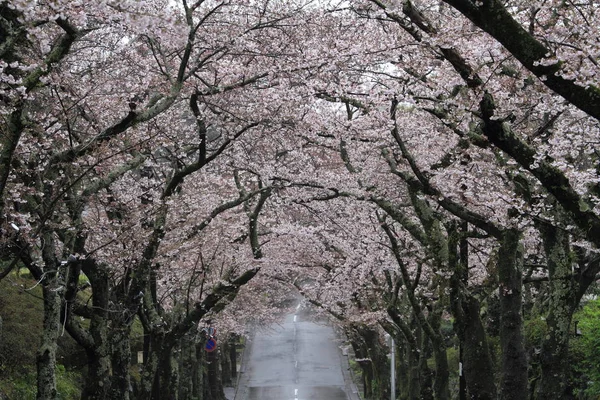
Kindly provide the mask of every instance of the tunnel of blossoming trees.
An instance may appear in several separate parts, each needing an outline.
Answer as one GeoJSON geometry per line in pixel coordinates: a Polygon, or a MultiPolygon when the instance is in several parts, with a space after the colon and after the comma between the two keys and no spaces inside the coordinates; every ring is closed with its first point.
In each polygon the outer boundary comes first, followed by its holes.
{"type": "Polygon", "coordinates": [[[260,327],[281,323],[300,303],[334,327],[353,355],[351,366],[362,399],[596,399],[600,394],[600,308],[597,279],[600,269],[600,5],[596,1],[534,0],[0,0],[0,399],[225,400],[223,386],[235,385],[242,343],[260,327]],[[390,373],[390,352],[394,352],[394,389],[390,373]]]}

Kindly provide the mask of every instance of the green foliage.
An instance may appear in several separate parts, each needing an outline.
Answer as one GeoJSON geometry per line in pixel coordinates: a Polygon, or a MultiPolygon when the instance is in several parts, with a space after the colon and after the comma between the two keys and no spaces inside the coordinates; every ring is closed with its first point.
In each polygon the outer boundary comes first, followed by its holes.
{"type": "Polygon", "coordinates": [[[540,316],[536,316],[532,318],[524,321],[524,325],[525,345],[528,350],[534,347],[541,347],[543,341],[547,333],[547,324],[540,316]]]}
{"type": "Polygon", "coordinates": [[[596,399],[600,394],[600,299],[595,299],[587,303],[580,312],[577,313],[574,319],[578,322],[577,326],[582,334],[572,341],[571,346],[571,353],[581,357],[573,357],[576,361],[574,368],[577,375],[581,377],[582,383],[585,387],[583,390],[586,395],[596,399]]]}
{"type": "Polygon", "coordinates": [[[62,365],[57,365],[57,391],[59,395],[59,399],[72,400],[79,399],[81,394],[81,374],[75,371],[70,371],[65,369],[62,365]]]}
{"type": "MultiPolygon", "coordinates": [[[[36,399],[36,373],[33,368],[19,375],[15,375],[7,378],[0,381],[0,393],[4,393],[9,399],[32,400],[36,399]]],[[[75,400],[79,399],[81,394],[80,385],[81,376],[78,372],[66,370],[63,365],[57,365],[57,384],[58,400],[75,400]]]]}
{"type": "Polygon", "coordinates": [[[457,348],[452,347],[447,349],[446,353],[447,355],[449,371],[452,378],[458,376],[459,362],[459,352],[457,348]]]}
{"type": "Polygon", "coordinates": [[[460,354],[459,350],[455,347],[449,347],[446,352],[448,361],[449,375],[449,386],[450,390],[453,395],[458,393],[460,375],[459,377],[459,370],[460,354]]]}

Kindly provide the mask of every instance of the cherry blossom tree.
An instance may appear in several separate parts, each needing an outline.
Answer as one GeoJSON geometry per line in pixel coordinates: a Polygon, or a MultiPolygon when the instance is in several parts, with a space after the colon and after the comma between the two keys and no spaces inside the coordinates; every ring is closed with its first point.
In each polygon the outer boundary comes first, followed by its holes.
{"type": "Polygon", "coordinates": [[[383,331],[395,336],[409,362],[408,394],[450,398],[448,355],[441,325],[451,314],[457,339],[463,349],[467,391],[477,398],[521,398],[529,390],[539,399],[563,397],[571,390],[564,379],[571,323],[572,316],[599,270],[598,161],[598,60],[597,7],[593,2],[451,1],[236,1],[80,3],[71,1],[33,2],[12,0],[0,2],[0,112],[3,118],[0,155],[0,210],[2,257],[10,260],[0,277],[24,264],[44,288],[45,324],[38,362],[38,398],[55,398],[55,351],[61,325],[88,351],[89,367],[83,399],[129,398],[129,337],[133,322],[140,320],[148,337],[139,398],[167,398],[176,393],[174,353],[185,344],[198,345],[197,327],[208,317],[226,330],[242,333],[244,320],[273,320],[289,299],[285,292],[293,286],[347,329],[370,377],[385,394],[383,331]],[[533,308],[540,309],[549,333],[542,346],[539,383],[528,384],[523,322],[533,308]],[[481,313],[496,300],[500,305],[501,379],[497,381],[486,341],[493,335],[481,313]],[[426,393],[429,351],[435,359],[433,394],[426,393]],[[260,292],[268,295],[251,311],[244,301],[260,292]],[[84,328],[78,317],[91,321],[84,328]]]}

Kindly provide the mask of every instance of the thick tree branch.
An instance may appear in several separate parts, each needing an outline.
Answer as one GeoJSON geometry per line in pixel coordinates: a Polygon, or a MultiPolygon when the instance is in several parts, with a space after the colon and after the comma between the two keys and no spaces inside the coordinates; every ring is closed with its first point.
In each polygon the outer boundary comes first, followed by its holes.
{"type": "Polygon", "coordinates": [[[190,239],[197,235],[204,229],[209,225],[212,220],[225,211],[240,205],[247,201],[258,194],[271,190],[268,186],[267,188],[259,189],[258,190],[242,194],[235,199],[221,204],[213,209],[209,215],[201,222],[193,227],[187,236],[187,239],[190,239]]]}
{"type": "Polygon", "coordinates": [[[540,157],[534,149],[516,135],[507,122],[492,118],[494,114],[494,104],[492,94],[486,94],[480,105],[483,122],[483,131],[489,141],[502,150],[535,176],[548,192],[554,196],[573,221],[581,230],[586,239],[600,249],[600,217],[593,212],[592,208],[585,200],[572,186],[568,178],[548,160],[540,157]]]}
{"type": "MultiPolygon", "coordinates": [[[[413,37],[417,42],[422,42],[422,35],[415,27],[415,25],[422,31],[431,36],[435,36],[439,33],[435,28],[410,0],[405,0],[402,8],[403,14],[413,23],[410,24],[403,18],[395,13],[390,11],[386,5],[380,0],[369,0],[385,12],[387,16],[413,37]]],[[[474,88],[482,85],[483,81],[474,70],[455,48],[437,46],[437,49],[459,74],[470,88],[474,88]]]]}
{"type": "Polygon", "coordinates": [[[177,187],[182,183],[185,177],[197,171],[215,159],[228,148],[230,144],[244,133],[254,127],[258,126],[262,122],[254,122],[245,126],[234,134],[232,138],[228,138],[222,143],[220,147],[204,160],[201,158],[196,162],[185,167],[180,170],[175,172],[163,191],[162,198],[166,198],[172,195],[177,187]]]}
{"type": "Polygon", "coordinates": [[[430,183],[429,179],[423,171],[418,167],[414,158],[405,145],[404,141],[400,135],[396,121],[396,100],[392,105],[392,113],[391,117],[394,122],[394,127],[392,130],[392,134],[401,151],[401,154],[408,163],[415,177],[403,172],[399,171],[395,165],[395,161],[389,152],[384,152],[384,156],[387,160],[393,173],[402,178],[411,189],[433,197],[438,204],[449,212],[485,231],[496,238],[501,238],[503,229],[477,213],[470,210],[444,195],[430,183]]]}
{"type": "Polygon", "coordinates": [[[195,304],[194,308],[188,313],[184,319],[180,322],[167,334],[164,344],[166,348],[172,347],[204,317],[208,312],[218,312],[219,308],[223,306],[222,301],[236,296],[240,288],[247,283],[258,274],[261,268],[257,267],[248,270],[232,281],[227,283],[220,282],[214,287],[209,295],[203,300],[195,304]]]}
{"type": "Polygon", "coordinates": [[[499,42],[530,71],[542,80],[547,87],[589,115],[600,120],[600,88],[592,85],[585,87],[580,86],[574,81],[555,75],[561,68],[561,63],[548,66],[538,64],[550,54],[550,50],[517,22],[499,0],[487,0],[478,5],[469,0],[444,0],[444,2],[454,7],[480,28],[492,36],[499,42]]]}

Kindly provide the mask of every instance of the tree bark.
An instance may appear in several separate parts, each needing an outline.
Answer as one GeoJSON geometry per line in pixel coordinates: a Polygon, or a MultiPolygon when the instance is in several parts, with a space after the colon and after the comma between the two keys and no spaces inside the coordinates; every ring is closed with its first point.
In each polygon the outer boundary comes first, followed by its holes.
{"type": "Polygon", "coordinates": [[[131,395],[130,367],[131,359],[130,336],[130,328],[126,326],[111,332],[110,343],[111,341],[111,355],[112,377],[111,388],[109,396],[109,400],[129,400],[131,395]]]}
{"type": "Polygon", "coordinates": [[[497,398],[497,392],[494,373],[495,372],[489,350],[489,346],[486,333],[480,318],[480,305],[477,299],[472,296],[467,296],[464,300],[462,305],[464,312],[464,316],[463,327],[464,331],[461,346],[463,353],[463,373],[465,377],[469,395],[473,398],[484,400],[491,400],[497,398]]]}
{"type": "Polygon", "coordinates": [[[232,383],[232,366],[230,356],[231,351],[230,350],[231,345],[229,339],[222,342],[220,349],[221,353],[220,362],[221,360],[221,379],[224,386],[230,386],[232,383]]]}
{"type": "Polygon", "coordinates": [[[52,400],[57,398],[56,381],[56,362],[57,342],[60,331],[60,321],[62,298],[61,284],[59,276],[56,272],[48,272],[42,284],[44,311],[42,341],[37,353],[37,394],[36,399],[41,400],[52,400]]]}
{"type": "Polygon", "coordinates": [[[389,360],[386,352],[380,341],[380,336],[376,330],[367,326],[366,328],[360,330],[364,339],[369,357],[371,360],[370,366],[372,371],[373,389],[373,398],[378,399],[384,399],[389,398],[390,381],[389,372],[389,360]]]}
{"type": "Polygon", "coordinates": [[[174,348],[169,348],[162,351],[159,361],[157,375],[160,380],[160,390],[158,390],[159,395],[152,400],[160,400],[164,399],[173,400],[178,400],[179,384],[179,373],[176,361],[173,356],[174,348]]]}
{"type": "Polygon", "coordinates": [[[208,385],[210,396],[209,398],[213,400],[224,400],[225,398],[220,374],[219,349],[208,353],[207,354],[206,359],[207,367],[207,371],[208,385]]]}
{"type": "Polygon", "coordinates": [[[140,388],[138,398],[140,400],[157,399],[160,395],[160,381],[158,372],[160,359],[159,356],[163,341],[162,338],[163,335],[157,332],[148,331],[144,326],[144,334],[149,336],[149,344],[147,354],[145,358],[143,368],[141,373],[140,388]]]}
{"type": "Polygon", "coordinates": [[[522,259],[523,255],[520,243],[520,232],[514,229],[509,229],[503,232],[498,255],[498,267],[500,310],[501,314],[500,339],[502,363],[499,400],[522,400],[527,392],[528,379],[527,370],[528,366],[524,343],[522,309],[522,259]]]}
{"type": "Polygon", "coordinates": [[[57,341],[60,333],[61,323],[61,314],[64,295],[66,291],[66,285],[63,268],[55,255],[55,244],[53,232],[45,231],[43,237],[44,247],[42,251],[42,257],[44,262],[45,270],[39,276],[35,274],[42,272],[31,270],[35,277],[39,279],[42,286],[44,310],[42,338],[36,357],[37,369],[37,400],[52,400],[57,398],[56,381],[56,365],[57,341]]]}
{"type": "Polygon", "coordinates": [[[548,66],[538,62],[550,55],[553,51],[540,41],[532,34],[523,28],[519,22],[514,19],[500,0],[487,0],[478,5],[476,2],[464,0],[443,0],[448,4],[455,8],[476,25],[496,39],[517,59],[521,62],[524,67],[540,78],[547,87],[581,110],[600,121],[600,89],[593,85],[581,86],[573,80],[566,78],[559,74],[560,64],[548,66]]]}
{"type": "Polygon", "coordinates": [[[204,392],[204,386],[203,371],[205,363],[205,352],[203,347],[201,343],[196,343],[195,347],[196,355],[196,362],[193,369],[193,388],[192,393],[195,399],[202,400],[204,392]]]}
{"type": "MultiPolygon", "coordinates": [[[[495,372],[489,350],[486,332],[480,317],[480,303],[468,290],[468,251],[466,239],[459,240],[458,232],[455,226],[448,229],[449,265],[453,273],[451,280],[451,300],[452,312],[455,319],[454,327],[460,343],[462,370],[468,392],[472,398],[483,400],[497,399],[497,391],[495,383],[495,372]]],[[[463,226],[462,232],[467,232],[467,227],[463,226]]],[[[464,392],[460,393],[464,397],[464,392]]]]}
{"type": "Polygon", "coordinates": [[[537,400],[547,400],[563,398],[567,395],[567,379],[569,368],[569,360],[568,356],[570,329],[573,314],[577,305],[578,284],[573,275],[573,260],[570,255],[569,235],[564,231],[548,224],[540,225],[547,262],[549,277],[549,311],[546,318],[547,328],[547,334],[543,342],[540,357],[540,364],[542,374],[537,393],[537,400]]]}
{"type": "Polygon", "coordinates": [[[443,337],[440,332],[441,316],[441,311],[431,309],[428,321],[435,335],[427,334],[427,331],[425,331],[431,343],[434,356],[435,366],[434,395],[436,400],[450,400],[449,381],[449,370],[447,356],[447,348],[443,337]]]}

